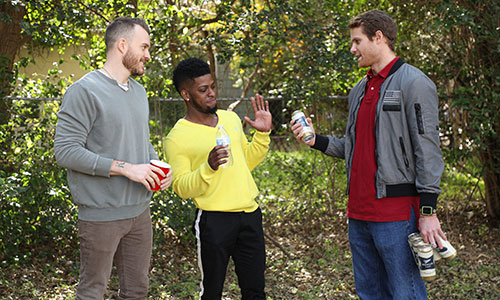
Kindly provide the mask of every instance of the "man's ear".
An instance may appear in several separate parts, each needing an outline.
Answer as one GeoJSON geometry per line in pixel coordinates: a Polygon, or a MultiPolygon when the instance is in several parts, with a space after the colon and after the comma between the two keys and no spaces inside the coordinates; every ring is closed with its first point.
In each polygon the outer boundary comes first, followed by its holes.
{"type": "Polygon", "coordinates": [[[189,93],[186,91],[188,90],[182,89],[180,92],[182,98],[186,101],[190,101],[189,93]]]}
{"type": "Polygon", "coordinates": [[[127,52],[128,48],[128,44],[126,39],[125,38],[121,38],[116,42],[116,46],[119,52],[123,54],[125,54],[127,52]]]}
{"type": "Polygon", "coordinates": [[[386,38],[382,31],[381,30],[377,30],[375,33],[374,39],[375,38],[377,42],[386,42],[386,38]]]}

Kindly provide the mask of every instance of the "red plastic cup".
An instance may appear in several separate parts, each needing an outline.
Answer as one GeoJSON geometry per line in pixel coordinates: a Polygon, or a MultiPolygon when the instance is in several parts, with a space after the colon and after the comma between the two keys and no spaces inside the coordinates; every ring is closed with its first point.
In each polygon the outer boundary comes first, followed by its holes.
{"type": "MultiPolygon", "coordinates": [[[[159,168],[167,175],[171,167],[169,164],[158,160],[151,160],[150,163],[152,165],[159,168]]],[[[150,183],[151,190],[155,191],[159,191],[160,187],[160,186],[155,183],[152,187],[150,183]]],[[[160,181],[166,178],[162,176],[159,173],[155,172],[155,174],[157,174],[160,180],[160,181]]]]}

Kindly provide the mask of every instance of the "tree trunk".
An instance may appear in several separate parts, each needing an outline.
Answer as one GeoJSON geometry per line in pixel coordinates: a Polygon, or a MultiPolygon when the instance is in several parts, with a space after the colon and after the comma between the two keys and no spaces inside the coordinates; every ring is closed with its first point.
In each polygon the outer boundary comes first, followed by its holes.
{"type": "Polygon", "coordinates": [[[483,178],[485,185],[485,196],[486,208],[489,216],[500,221],[500,150],[498,146],[500,141],[491,138],[488,142],[488,148],[480,153],[480,159],[485,168],[483,178]]]}
{"type": "Polygon", "coordinates": [[[12,85],[14,75],[13,70],[14,60],[16,55],[21,47],[28,39],[27,37],[22,35],[21,30],[20,23],[23,19],[26,12],[23,6],[18,6],[14,7],[9,4],[0,4],[0,10],[4,13],[1,13],[7,15],[12,19],[6,23],[4,18],[0,19],[0,125],[8,122],[10,115],[10,102],[3,99],[5,96],[9,95],[12,85]]]}

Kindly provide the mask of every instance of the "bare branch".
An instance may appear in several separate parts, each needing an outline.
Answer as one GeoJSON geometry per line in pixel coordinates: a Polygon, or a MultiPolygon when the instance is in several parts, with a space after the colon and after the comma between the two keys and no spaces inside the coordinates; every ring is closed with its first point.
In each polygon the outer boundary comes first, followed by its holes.
{"type": "Polygon", "coordinates": [[[104,20],[109,23],[110,22],[108,18],[104,16],[101,12],[93,10],[93,9],[88,6],[80,0],[76,2],[80,4],[83,6],[88,10],[100,17],[104,20]]]}
{"type": "MultiPolygon", "coordinates": [[[[218,91],[217,77],[215,68],[216,66],[216,62],[214,52],[211,44],[209,43],[207,43],[206,48],[207,48],[207,52],[209,57],[211,74],[216,86],[216,91],[218,91]]],[[[204,29],[203,34],[204,38],[207,38],[208,36],[208,31],[205,31],[204,29]]]]}

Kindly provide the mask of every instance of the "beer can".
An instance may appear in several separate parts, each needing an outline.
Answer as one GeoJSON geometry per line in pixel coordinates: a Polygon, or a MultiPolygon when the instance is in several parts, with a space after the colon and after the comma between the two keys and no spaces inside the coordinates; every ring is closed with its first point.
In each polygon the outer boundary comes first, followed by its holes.
{"type": "Polygon", "coordinates": [[[441,254],[440,256],[439,248],[433,248],[434,258],[434,262],[436,262],[442,259],[441,254]]]}
{"type": "Polygon", "coordinates": [[[302,139],[304,142],[308,142],[314,138],[314,134],[312,129],[307,121],[305,116],[303,112],[297,110],[292,113],[292,121],[299,122],[302,126],[301,134],[302,132],[303,134],[302,139]]]}
{"type": "Polygon", "coordinates": [[[408,236],[408,240],[412,245],[416,243],[418,241],[422,241],[420,240],[424,241],[423,240],[419,233],[417,232],[415,232],[413,233],[408,236]]]}
{"type": "Polygon", "coordinates": [[[435,248],[436,252],[438,252],[439,256],[444,259],[447,260],[453,259],[456,255],[457,252],[455,248],[451,245],[449,241],[447,241],[443,240],[439,235],[438,237],[439,239],[443,247],[444,248],[439,249],[439,247],[435,248]]]}
{"type": "Polygon", "coordinates": [[[422,279],[428,281],[433,281],[436,277],[436,271],[434,261],[434,255],[432,247],[428,245],[424,245],[426,246],[421,246],[416,249],[419,270],[422,279]]]}
{"type": "Polygon", "coordinates": [[[408,241],[412,250],[417,248],[421,246],[428,245],[428,244],[424,242],[422,237],[421,237],[419,233],[416,232],[411,234],[408,237],[408,241]]]}
{"type": "Polygon", "coordinates": [[[412,255],[419,270],[422,279],[428,281],[435,279],[436,275],[435,265],[435,261],[441,258],[429,244],[424,242],[422,236],[417,232],[408,235],[408,241],[412,255]]]}

